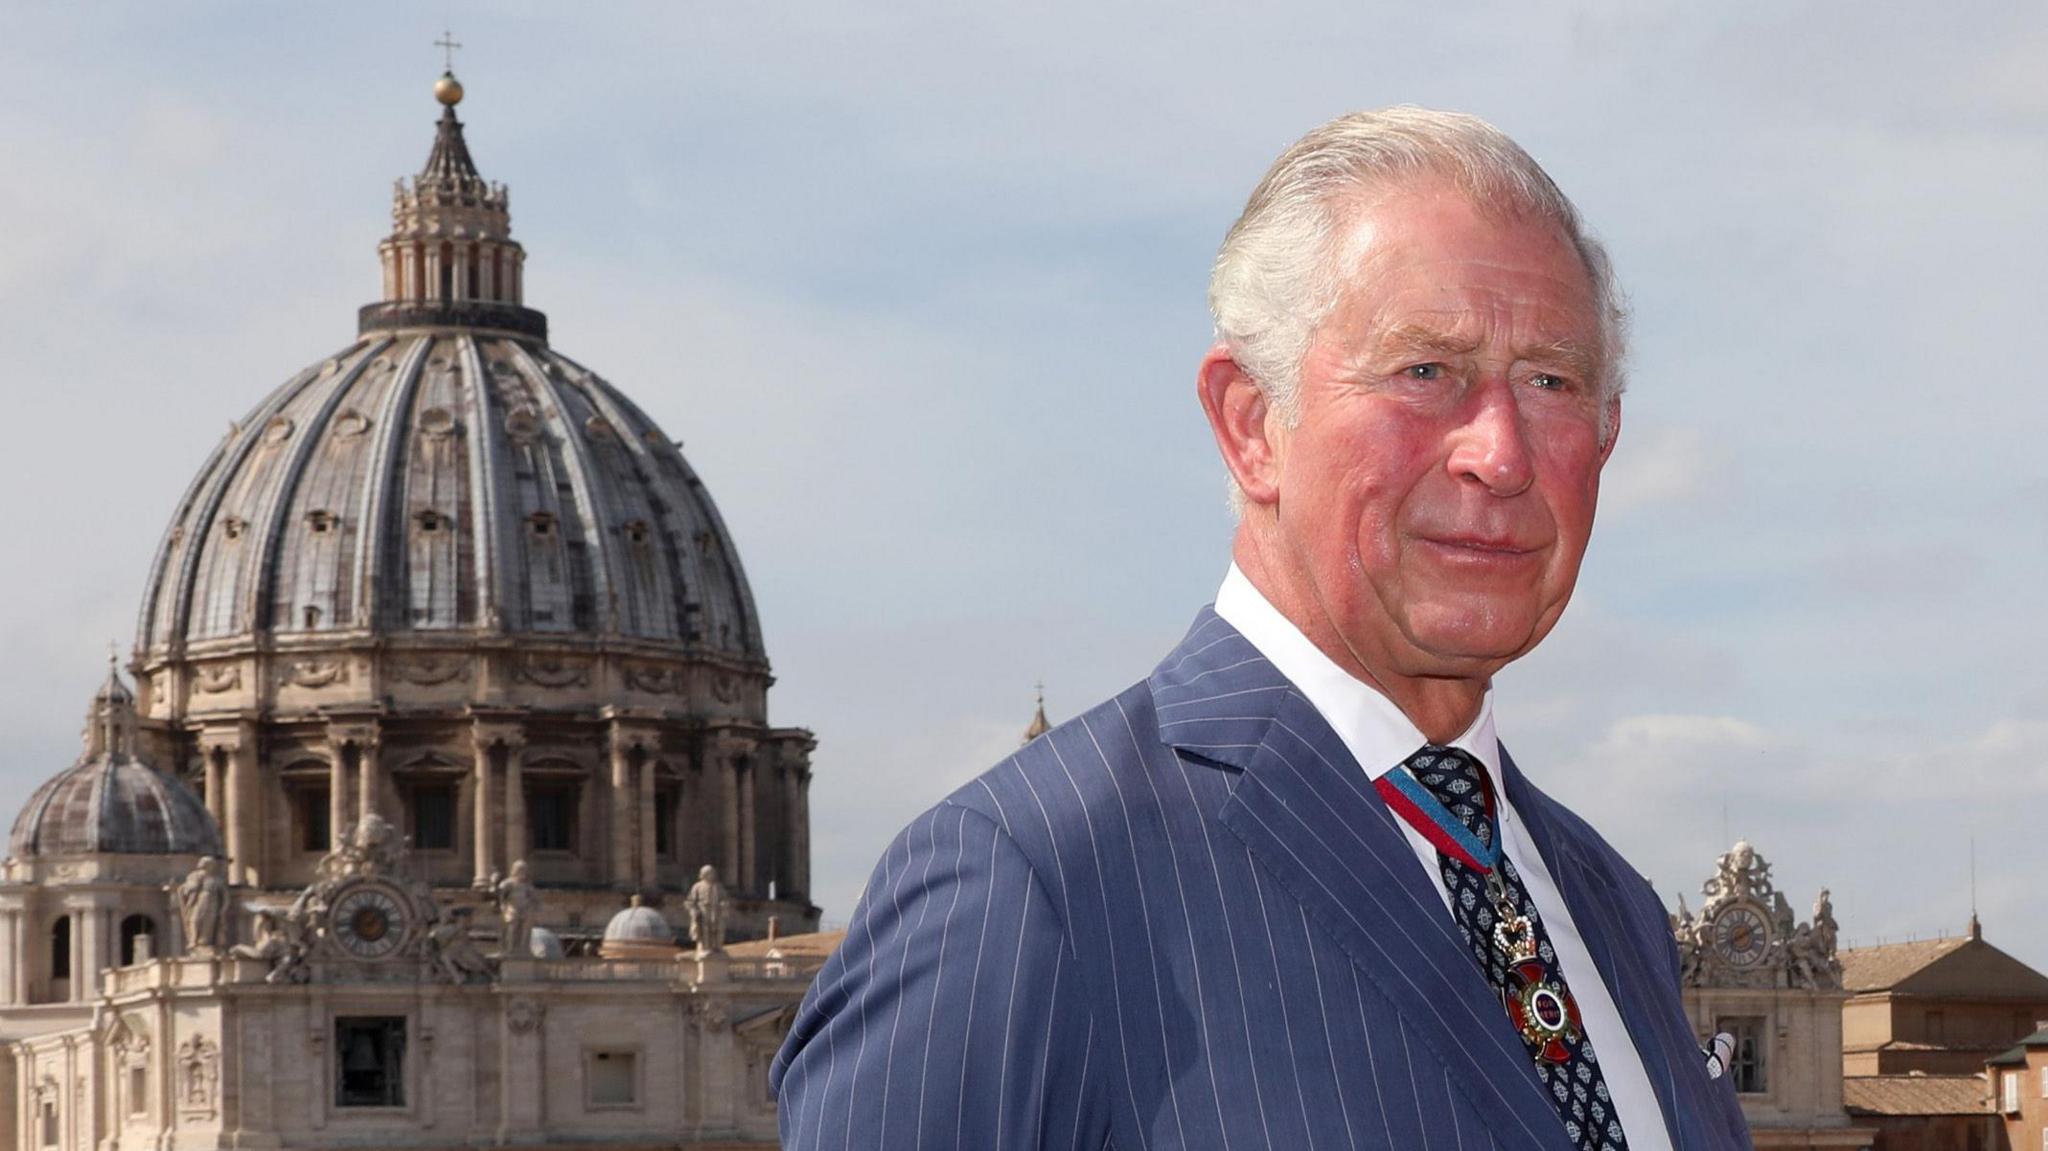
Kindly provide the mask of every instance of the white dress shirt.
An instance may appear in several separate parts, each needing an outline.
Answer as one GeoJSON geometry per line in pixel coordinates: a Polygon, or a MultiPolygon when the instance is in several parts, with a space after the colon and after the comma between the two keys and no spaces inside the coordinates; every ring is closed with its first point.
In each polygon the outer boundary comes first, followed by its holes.
{"type": "MultiPolygon", "coordinates": [[[[1451,744],[1481,762],[1497,797],[1502,846],[1532,899],[1578,1007],[1631,1151],[1668,1151],[1671,1147],[1659,1104],[1639,1054],[1540,853],[1520,821],[1503,784],[1489,686],[1473,724],[1451,744]]],[[[1323,716],[1372,780],[1398,767],[1429,741],[1398,707],[1376,689],[1343,671],[1279,612],[1233,562],[1215,599],[1215,611],[1275,666],[1323,716]]],[[[1416,828],[1396,819],[1449,913],[1450,899],[1440,875],[1437,849],[1416,828]]]]}

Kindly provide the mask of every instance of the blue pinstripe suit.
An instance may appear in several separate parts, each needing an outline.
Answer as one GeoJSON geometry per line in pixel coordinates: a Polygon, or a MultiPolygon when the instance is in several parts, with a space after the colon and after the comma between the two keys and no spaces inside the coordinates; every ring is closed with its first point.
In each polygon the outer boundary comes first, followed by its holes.
{"type": "MultiPolygon", "coordinates": [[[[1205,609],[1180,647],[1145,681],[1034,742],[915,820],[884,853],[843,943],[812,987],[774,1067],[785,1151],[828,1149],[1283,1149],[1571,1151],[1524,1048],[1393,818],[1319,713],[1225,621],[1205,609]]],[[[1728,1080],[1710,1080],[1680,1004],[1676,958],[1664,910],[1645,882],[1584,823],[1529,784],[1509,761],[1503,764],[1509,793],[1546,860],[1640,1051],[1678,1151],[1745,1149],[1750,1141],[1728,1080]]]]}

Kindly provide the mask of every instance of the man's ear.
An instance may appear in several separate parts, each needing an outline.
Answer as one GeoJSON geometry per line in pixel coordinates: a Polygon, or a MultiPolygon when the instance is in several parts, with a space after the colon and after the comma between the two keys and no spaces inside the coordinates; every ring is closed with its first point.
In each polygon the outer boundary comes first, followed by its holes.
{"type": "Polygon", "coordinates": [[[1280,444],[1273,434],[1278,429],[1269,425],[1269,405],[1264,391],[1238,363],[1226,343],[1218,342],[1203,356],[1198,375],[1198,395],[1224,461],[1249,503],[1272,504],[1279,499],[1280,444]]]}
{"type": "Polygon", "coordinates": [[[1619,437],[1622,421],[1622,397],[1616,396],[1606,401],[1603,424],[1604,433],[1600,451],[1600,463],[1603,467],[1611,456],[1619,437]]]}

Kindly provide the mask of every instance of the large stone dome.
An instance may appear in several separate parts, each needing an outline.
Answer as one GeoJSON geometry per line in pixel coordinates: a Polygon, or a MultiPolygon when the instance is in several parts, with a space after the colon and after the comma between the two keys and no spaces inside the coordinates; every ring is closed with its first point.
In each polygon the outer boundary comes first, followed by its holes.
{"type": "Polygon", "coordinates": [[[449,79],[427,163],[394,191],[391,231],[378,246],[383,294],[358,312],[356,340],[286,379],[235,423],[183,492],[153,560],[139,613],[134,663],[144,756],[198,786],[225,842],[230,883],[284,890],[310,882],[326,849],[373,814],[412,839],[421,876],[437,886],[488,890],[521,860],[548,895],[544,920],[568,932],[592,932],[625,891],[681,890],[705,863],[735,877],[738,923],[808,922],[808,731],[768,725],[769,666],[745,572],[716,506],[674,442],[618,389],[550,346],[546,317],[524,304],[525,250],[512,237],[507,190],[479,176],[454,107],[463,94],[449,79]]]}
{"type": "Polygon", "coordinates": [[[515,635],[617,639],[766,665],[749,589],[716,507],[675,444],[620,392],[548,345],[546,317],[523,304],[525,250],[511,238],[508,191],[479,177],[451,101],[445,107],[427,163],[394,197],[394,231],[380,244],[384,298],[361,309],[357,342],[295,374],[235,423],[186,491],[158,549],[139,615],[137,647],[145,659],[324,636],[515,635]]]}
{"type": "Polygon", "coordinates": [[[746,663],[766,662],[752,600],[737,554],[708,493],[672,441],[619,391],[537,339],[487,329],[376,331],[292,377],[237,423],[189,487],[155,556],[138,624],[139,653],[151,661],[243,647],[334,638],[532,635],[552,639],[618,640],[686,654],[712,653],[746,663]]]}

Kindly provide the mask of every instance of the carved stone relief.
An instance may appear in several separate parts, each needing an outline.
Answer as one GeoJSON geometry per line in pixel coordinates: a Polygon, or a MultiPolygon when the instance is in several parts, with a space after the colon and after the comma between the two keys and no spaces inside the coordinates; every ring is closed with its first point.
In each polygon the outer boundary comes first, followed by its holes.
{"type": "Polygon", "coordinates": [[[194,684],[197,691],[203,694],[216,694],[238,689],[241,685],[241,669],[239,664],[230,664],[202,667],[196,670],[194,684]]]}
{"type": "Polygon", "coordinates": [[[511,1031],[517,1035],[531,1034],[541,1026],[545,1011],[545,1006],[533,998],[521,996],[511,999],[506,1006],[506,1022],[511,1031]]]}
{"type": "Polygon", "coordinates": [[[282,682],[288,685],[316,689],[349,681],[349,672],[347,661],[340,659],[307,659],[287,662],[279,674],[282,682]]]}
{"type": "Polygon", "coordinates": [[[657,694],[678,694],[682,686],[682,677],[675,668],[664,665],[628,663],[624,669],[624,678],[630,687],[642,691],[657,694]]]}
{"type": "Polygon", "coordinates": [[[518,676],[523,680],[547,687],[587,686],[590,681],[590,668],[587,662],[540,654],[529,654],[519,667],[518,676]]]}
{"type": "Polygon", "coordinates": [[[438,685],[460,679],[467,681],[472,673],[468,658],[451,655],[419,655],[396,660],[392,666],[394,676],[405,682],[426,686],[438,685]]]}
{"type": "Polygon", "coordinates": [[[178,1105],[181,1115],[192,1117],[212,1116],[217,1106],[219,1048],[211,1039],[201,1034],[187,1039],[178,1047],[176,1060],[178,1105]]]}
{"type": "Polygon", "coordinates": [[[1696,917],[1682,896],[1670,922],[1678,945],[1683,985],[1833,990],[1842,986],[1842,969],[1836,953],[1838,931],[1829,891],[1823,888],[1815,902],[1811,922],[1799,922],[1783,892],[1774,887],[1770,865],[1748,842],[1739,842],[1717,860],[1716,871],[1700,888],[1705,900],[1696,917]]]}
{"type": "Polygon", "coordinates": [[[691,1027],[698,1030],[721,1031],[731,1023],[729,1011],[723,999],[697,994],[688,1000],[686,1006],[687,1017],[691,1027]]]}

